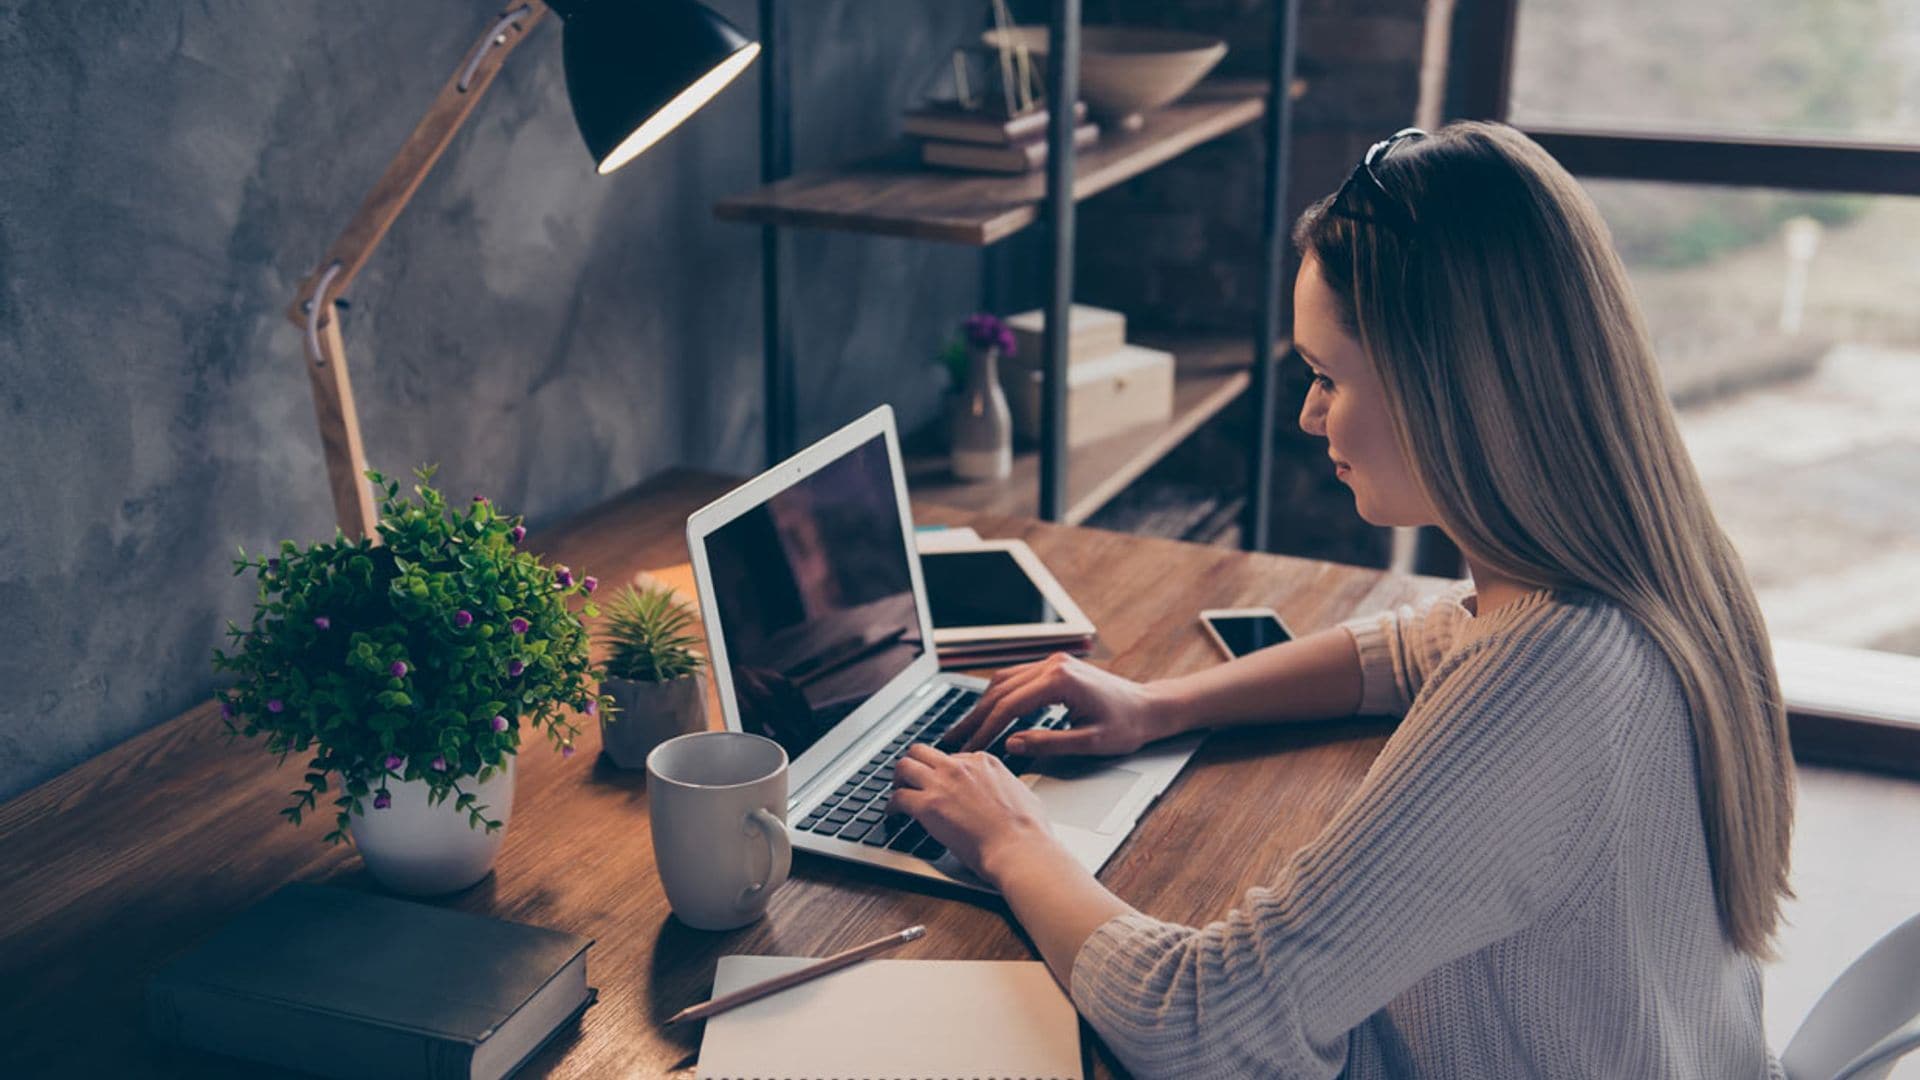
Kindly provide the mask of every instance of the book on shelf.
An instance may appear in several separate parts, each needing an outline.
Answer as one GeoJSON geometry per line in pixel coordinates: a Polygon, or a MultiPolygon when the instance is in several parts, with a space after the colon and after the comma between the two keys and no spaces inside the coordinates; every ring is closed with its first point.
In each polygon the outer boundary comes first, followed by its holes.
{"type": "MultiPolygon", "coordinates": [[[[921,144],[921,159],[924,164],[965,170],[1015,174],[1029,172],[1044,166],[1048,152],[1048,139],[1044,136],[1023,142],[1002,146],[929,140],[921,144]]],[[[1097,142],[1099,130],[1097,123],[1087,122],[1076,127],[1074,142],[1076,149],[1084,148],[1097,142]]]]}
{"type": "Polygon", "coordinates": [[[287,885],[163,967],[146,987],[152,1032],[169,1043],[328,1076],[491,1080],[510,1075],[592,1004],[597,994],[586,982],[587,937],[345,889],[298,883],[287,885]]]}
{"type": "MultiPolygon", "coordinates": [[[[903,113],[902,131],[906,135],[931,139],[1004,146],[1023,142],[1043,136],[1049,125],[1049,113],[1044,106],[1011,116],[992,109],[968,109],[953,101],[939,101],[903,113]]],[[[1076,124],[1086,117],[1085,102],[1076,102],[1074,116],[1076,124]]]]}

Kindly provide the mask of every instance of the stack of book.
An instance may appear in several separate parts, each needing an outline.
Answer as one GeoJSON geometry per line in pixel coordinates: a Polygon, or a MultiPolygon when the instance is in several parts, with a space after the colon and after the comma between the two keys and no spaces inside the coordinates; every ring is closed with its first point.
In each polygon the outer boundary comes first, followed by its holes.
{"type": "Polygon", "coordinates": [[[1093,652],[1094,636],[1076,635],[1053,640],[942,646],[937,649],[938,665],[944,670],[970,670],[984,668],[997,668],[1043,660],[1058,652],[1083,657],[1093,652]]]}
{"type": "MultiPolygon", "coordinates": [[[[920,159],[925,165],[962,170],[1017,174],[1043,168],[1047,158],[1049,113],[1043,106],[1009,117],[990,110],[969,110],[950,102],[936,102],[907,112],[902,120],[905,134],[920,139],[920,159]]],[[[1099,129],[1095,123],[1085,120],[1086,108],[1084,102],[1075,104],[1075,148],[1090,146],[1098,140],[1099,129]]]]}

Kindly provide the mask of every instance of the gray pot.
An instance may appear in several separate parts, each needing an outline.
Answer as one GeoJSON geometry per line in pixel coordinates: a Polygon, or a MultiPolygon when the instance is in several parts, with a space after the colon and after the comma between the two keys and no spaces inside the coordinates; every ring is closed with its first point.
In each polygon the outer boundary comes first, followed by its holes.
{"type": "Polygon", "coordinates": [[[648,754],[663,741],[685,734],[708,729],[706,674],[698,672],[663,682],[651,682],[617,678],[604,679],[601,690],[614,698],[618,712],[610,722],[604,715],[601,720],[602,747],[619,769],[644,769],[648,754]]]}

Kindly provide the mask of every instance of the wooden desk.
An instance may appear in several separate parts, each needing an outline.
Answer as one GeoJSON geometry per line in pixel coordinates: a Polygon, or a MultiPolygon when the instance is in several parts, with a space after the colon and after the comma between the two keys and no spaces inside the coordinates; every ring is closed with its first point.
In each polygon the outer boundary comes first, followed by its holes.
{"type": "MultiPolygon", "coordinates": [[[[151,730],[0,807],[0,1076],[257,1076],[259,1068],[164,1048],[144,1032],[144,982],[167,957],[291,879],[375,889],[351,847],[322,845],[320,823],[292,829],[275,814],[303,770],[293,759],[277,771],[258,744],[227,741],[211,704],[151,730]]],[[[440,904],[585,934],[595,939],[588,972],[601,997],[577,1031],[563,1034],[523,1076],[691,1077],[700,1029],[663,1031],[658,1020],[707,997],[718,956],[740,952],[821,955],[919,921],[930,933],[894,956],[1030,960],[1037,955],[1000,905],[802,854],[763,922],[732,933],[700,933],[671,920],[652,865],[643,779],[597,759],[598,731],[589,727],[571,761],[535,746],[521,756],[515,811],[492,877],[440,904]]],[[[1374,721],[1214,736],[1100,875],[1123,898],[1155,916],[1197,924],[1222,916],[1250,886],[1268,882],[1351,794],[1389,729],[1374,721]]],[[[1193,619],[1200,608],[1271,604],[1301,633],[1426,594],[1444,583],[1340,566],[920,506],[920,521],[977,525],[985,535],[1022,536],[1035,548],[1101,629],[1101,662],[1137,678],[1196,670],[1217,660],[1193,619]]],[[[723,479],[677,472],[533,539],[539,551],[609,582],[685,560],[684,516],[729,486],[723,479]]],[[[1094,1044],[1094,1075],[1114,1075],[1112,1058],[1094,1044]]]]}

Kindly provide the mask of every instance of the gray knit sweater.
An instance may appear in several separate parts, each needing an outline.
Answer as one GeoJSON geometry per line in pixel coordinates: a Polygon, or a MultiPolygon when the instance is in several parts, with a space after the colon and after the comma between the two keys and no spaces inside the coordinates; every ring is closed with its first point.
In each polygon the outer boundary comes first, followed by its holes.
{"type": "Polygon", "coordinates": [[[1140,1077],[1759,1077],[1779,1074],[1762,1038],[1759,969],[1723,937],[1712,890],[1686,705],[1676,674],[1651,638],[1618,608],[1591,594],[1539,591],[1476,619],[1465,586],[1427,604],[1348,623],[1363,663],[1363,712],[1405,715],[1357,792],[1316,840],[1294,857],[1271,888],[1254,888],[1224,920],[1197,929],[1139,916],[1119,916],[1100,927],[1076,955],[1070,997],[1118,1057],[1140,1077]]]}

